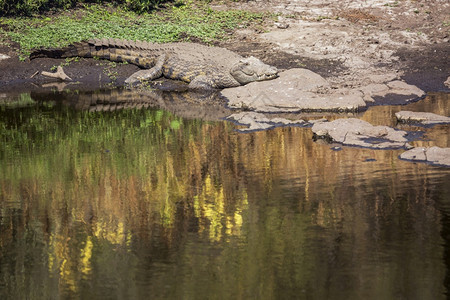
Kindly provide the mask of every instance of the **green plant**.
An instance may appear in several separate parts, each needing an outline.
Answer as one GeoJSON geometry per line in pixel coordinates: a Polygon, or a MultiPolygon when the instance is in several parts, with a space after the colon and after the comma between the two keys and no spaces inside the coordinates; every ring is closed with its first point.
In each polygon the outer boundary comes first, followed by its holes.
{"type": "MultiPolygon", "coordinates": [[[[69,66],[72,62],[76,62],[79,61],[80,58],[78,57],[68,57],[70,58],[66,58],[64,62],[60,63],[59,67],[60,66],[63,67],[69,66]]],[[[51,71],[56,71],[58,67],[58,66],[57,66],[55,65],[50,68],[51,71]]]]}
{"type": "Polygon", "coordinates": [[[330,19],[332,18],[328,16],[324,16],[320,15],[316,18],[316,21],[320,22],[321,21],[326,19],[330,19]]]}
{"type": "Polygon", "coordinates": [[[217,11],[204,4],[188,4],[178,7],[174,6],[158,12],[138,14],[121,8],[115,8],[111,6],[87,5],[68,14],[61,14],[52,18],[47,17],[27,18],[0,18],[0,27],[4,28],[3,34],[20,45],[20,54],[23,59],[29,55],[33,49],[42,47],[49,48],[66,46],[72,43],[93,38],[116,38],[132,40],[139,40],[157,42],[170,42],[184,40],[188,40],[192,38],[206,42],[206,43],[226,37],[228,32],[233,30],[239,26],[244,27],[262,22],[269,14],[253,13],[239,10],[217,11]]]}
{"type": "Polygon", "coordinates": [[[399,6],[399,1],[395,1],[393,2],[384,4],[384,6],[392,7],[396,7],[399,6]]]}
{"type": "MultiPolygon", "coordinates": [[[[54,9],[67,9],[75,7],[80,4],[87,3],[102,3],[102,0],[0,0],[0,16],[14,15],[29,16],[54,9]]],[[[140,13],[150,11],[168,0],[115,0],[113,3],[127,9],[140,13]]]]}
{"type": "Polygon", "coordinates": [[[109,77],[112,82],[114,82],[117,80],[118,72],[115,70],[113,69],[117,67],[117,63],[113,62],[109,62],[106,67],[105,69],[104,67],[103,73],[109,77]]]}

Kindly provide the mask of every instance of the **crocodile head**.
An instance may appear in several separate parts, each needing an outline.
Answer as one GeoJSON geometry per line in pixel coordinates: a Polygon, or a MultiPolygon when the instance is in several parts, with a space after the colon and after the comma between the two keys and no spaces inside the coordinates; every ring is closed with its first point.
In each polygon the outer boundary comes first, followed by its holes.
{"type": "Polygon", "coordinates": [[[263,63],[263,62],[256,58],[251,56],[247,58],[242,59],[236,64],[231,68],[230,73],[240,84],[244,85],[251,82],[256,81],[260,81],[273,79],[278,77],[278,71],[276,68],[263,63]]]}

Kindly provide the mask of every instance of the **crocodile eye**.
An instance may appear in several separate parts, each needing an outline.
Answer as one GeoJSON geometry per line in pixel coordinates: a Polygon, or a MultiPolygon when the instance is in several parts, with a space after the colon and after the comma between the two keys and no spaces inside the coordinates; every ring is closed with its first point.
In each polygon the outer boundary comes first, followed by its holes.
{"type": "Polygon", "coordinates": [[[255,73],[253,70],[249,69],[243,69],[242,72],[247,75],[250,76],[254,75],[255,73]]]}
{"type": "Polygon", "coordinates": [[[239,62],[240,65],[245,65],[245,66],[249,65],[249,61],[248,63],[247,59],[241,59],[239,62]]]}

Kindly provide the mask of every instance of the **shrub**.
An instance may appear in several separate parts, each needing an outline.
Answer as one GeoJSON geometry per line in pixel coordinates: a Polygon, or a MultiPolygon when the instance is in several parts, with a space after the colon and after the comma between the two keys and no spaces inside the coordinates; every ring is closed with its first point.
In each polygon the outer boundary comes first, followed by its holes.
{"type": "Polygon", "coordinates": [[[68,8],[72,6],[76,0],[0,0],[0,15],[29,15],[43,10],[47,10],[51,8],[68,8]]]}
{"type": "MultiPolygon", "coordinates": [[[[30,16],[33,14],[55,9],[68,9],[82,3],[99,3],[103,0],[0,0],[0,16],[30,16]]],[[[163,2],[167,2],[169,0],[117,0],[113,1],[109,1],[117,5],[119,5],[140,13],[142,12],[149,11],[163,2]]]]}
{"type": "Polygon", "coordinates": [[[136,12],[140,13],[144,12],[149,11],[156,7],[163,2],[165,2],[162,0],[124,0],[126,6],[130,9],[136,12]]]}

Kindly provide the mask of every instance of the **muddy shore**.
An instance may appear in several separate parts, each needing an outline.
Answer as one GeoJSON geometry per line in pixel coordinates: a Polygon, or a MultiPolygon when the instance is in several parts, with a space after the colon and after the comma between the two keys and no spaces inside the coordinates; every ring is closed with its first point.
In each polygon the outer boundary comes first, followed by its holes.
{"type": "MultiPolygon", "coordinates": [[[[450,87],[444,84],[450,74],[450,4],[446,1],[350,1],[331,2],[318,0],[305,1],[251,1],[243,3],[212,4],[213,9],[235,8],[256,11],[270,11],[279,13],[278,20],[267,23],[267,28],[251,28],[237,29],[227,41],[219,42],[215,45],[232,50],[244,56],[253,55],[282,70],[300,67],[308,69],[319,74],[331,82],[334,88],[359,86],[366,76],[390,74],[420,88],[426,92],[433,91],[450,92],[450,87]]],[[[120,86],[127,77],[139,69],[134,65],[119,65],[112,67],[106,62],[90,59],[80,59],[65,67],[65,71],[75,82],[68,85],[55,85],[53,80],[46,78],[41,75],[33,76],[36,72],[49,71],[52,67],[61,64],[63,60],[44,58],[32,60],[20,61],[15,50],[16,45],[12,44],[8,46],[0,46],[0,53],[11,57],[0,61],[0,92],[19,92],[51,87],[89,90],[109,86],[120,86]]]]}

